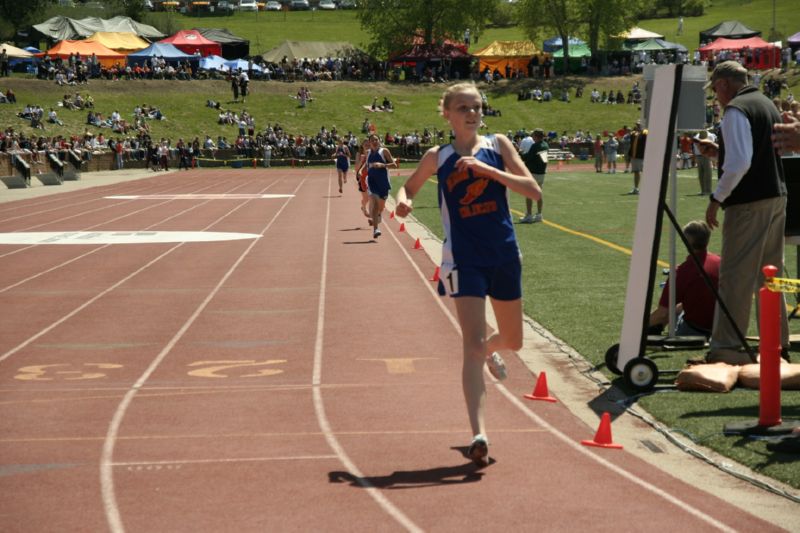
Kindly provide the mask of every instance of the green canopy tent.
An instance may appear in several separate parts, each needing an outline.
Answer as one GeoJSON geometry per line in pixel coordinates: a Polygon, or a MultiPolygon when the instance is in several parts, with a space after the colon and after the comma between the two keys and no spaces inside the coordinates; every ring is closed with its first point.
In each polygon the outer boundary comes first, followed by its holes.
{"type": "Polygon", "coordinates": [[[660,51],[664,50],[671,51],[687,51],[686,47],[677,43],[670,42],[660,39],[649,39],[645,41],[629,44],[623,48],[630,51],[660,51]]]}
{"type": "MultiPolygon", "coordinates": [[[[569,47],[569,60],[568,64],[570,73],[580,73],[585,70],[585,66],[588,62],[588,58],[591,58],[592,54],[590,48],[585,44],[576,44],[569,47]]],[[[561,73],[565,73],[564,64],[564,49],[561,48],[552,53],[555,71],[561,73]]]]}

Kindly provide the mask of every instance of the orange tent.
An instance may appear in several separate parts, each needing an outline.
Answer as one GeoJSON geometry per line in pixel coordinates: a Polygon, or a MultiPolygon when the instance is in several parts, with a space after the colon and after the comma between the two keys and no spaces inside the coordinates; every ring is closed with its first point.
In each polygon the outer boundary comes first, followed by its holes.
{"type": "Polygon", "coordinates": [[[125,55],[114,51],[96,42],[88,42],[84,40],[62,40],[53,47],[45,52],[37,55],[42,56],[59,57],[63,59],[68,59],[70,55],[79,54],[82,60],[89,58],[94,54],[98,59],[100,64],[106,67],[110,67],[117,63],[125,65],[125,55]]]}
{"type": "Polygon", "coordinates": [[[528,65],[534,55],[539,56],[542,60],[542,53],[537,50],[533,42],[529,41],[495,41],[473,54],[479,58],[479,67],[481,71],[488,67],[490,71],[497,69],[504,75],[506,64],[512,69],[518,69],[524,73],[527,73],[528,65]]]}

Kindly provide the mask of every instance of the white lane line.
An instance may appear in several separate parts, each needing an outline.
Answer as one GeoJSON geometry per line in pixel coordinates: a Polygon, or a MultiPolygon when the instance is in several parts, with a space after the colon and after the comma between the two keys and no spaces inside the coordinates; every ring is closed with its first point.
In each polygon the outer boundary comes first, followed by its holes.
{"type": "MultiPolygon", "coordinates": [[[[13,348],[0,355],[0,362],[2,362],[65,322],[107,294],[111,292],[154,264],[167,255],[179,247],[183,245],[183,242],[172,247],[148,263],[88,300],[60,319],[46,327],[13,348]]],[[[205,228],[207,229],[226,217],[229,214],[245,204],[242,204],[205,228]]],[[[163,223],[180,214],[180,212],[158,222],[163,223]]],[[[184,212],[196,208],[196,207],[185,210],[184,212]]],[[[74,259],[65,262],[68,263],[74,261],[74,259]]],[[[4,288],[0,292],[8,290],[4,288]]],[[[13,285],[18,286],[19,282],[13,285]]]]}
{"type": "MultiPolygon", "coordinates": [[[[125,532],[116,498],[113,479],[113,454],[120,427],[126,413],[136,394],[140,390],[177,343],[180,340],[252,249],[260,240],[253,240],[237,259],[195,311],[159,353],[144,372],[123,397],[112,418],[103,447],[100,464],[100,472],[101,494],[107,521],[112,532],[117,533],[125,532]]],[[[260,233],[262,235],[266,233],[291,201],[290,197],[275,214],[260,233]]],[[[251,201],[248,201],[231,210],[211,225],[225,218],[251,201]]],[[[305,182],[303,179],[294,190],[295,194],[305,182]]],[[[183,245],[179,244],[169,250],[174,250],[183,245]]]]}
{"type": "Polygon", "coordinates": [[[333,454],[325,454],[321,455],[276,456],[268,457],[221,458],[186,460],[182,459],[178,460],[146,461],[124,462],[114,462],[110,466],[121,467],[142,466],[144,467],[161,465],[166,466],[200,464],[223,464],[253,462],[290,461],[323,460],[337,459],[337,456],[333,454]]]}
{"type": "Polygon", "coordinates": [[[319,426],[323,433],[327,442],[348,472],[355,477],[358,482],[384,511],[393,518],[408,531],[419,532],[423,531],[375,487],[367,481],[363,474],[349,457],[333,432],[326,414],[322,393],[321,381],[324,335],[327,272],[330,226],[332,183],[331,175],[329,174],[325,224],[323,233],[324,237],[320,283],[319,298],[312,381],[313,389],[313,402],[319,426]]]}
{"type": "MultiPolygon", "coordinates": [[[[542,427],[577,452],[585,456],[652,493],[721,531],[732,532],[736,530],[694,507],[690,504],[654,485],[639,478],[625,469],[610,462],[572,439],[537,415],[501,383],[489,376],[499,391],[516,407],[531,420],[542,427]]],[[[445,314],[460,336],[461,330],[456,318],[442,302],[440,296],[435,292],[426,276],[415,263],[409,253],[394,233],[389,231],[391,235],[429,291],[445,314]]]]}
{"type": "MultiPolygon", "coordinates": [[[[88,230],[114,222],[169,203],[169,201],[165,201],[154,205],[133,211],[88,227],[82,228],[82,230],[88,230]]],[[[71,259],[44,272],[29,277],[9,287],[4,288],[3,290],[20,285],[20,284],[35,278],[45,273],[50,272],[65,265],[92,254],[106,247],[107,246],[101,246],[72,259],[71,259]]],[[[157,225],[161,224],[200,206],[194,206],[174,214],[169,217],[142,229],[149,229],[157,225]]],[[[1,259],[36,247],[33,245],[28,245],[0,255],[1,259]]],[[[40,224],[40,225],[18,230],[19,231],[26,231],[47,224],[40,224]]],[[[210,185],[200,189],[201,191],[212,187],[214,185],[210,185]]],[[[60,222],[62,218],[52,222],[60,222]]],[[[240,187],[234,187],[235,190],[240,187]]],[[[115,205],[124,205],[121,203],[115,205]]]]}

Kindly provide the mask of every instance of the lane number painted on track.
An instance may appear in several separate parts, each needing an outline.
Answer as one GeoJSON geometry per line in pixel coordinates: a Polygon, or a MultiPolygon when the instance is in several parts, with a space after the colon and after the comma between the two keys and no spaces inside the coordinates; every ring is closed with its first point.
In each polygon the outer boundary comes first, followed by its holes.
{"type": "Polygon", "coordinates": [[[228,360],[206,361],[198,361],[190,364],[189,367],[203,367],[188,372],[189,376],[208,378],[249,377],[260,377],[276,375],[284,372],[284,370],[275,368],[256,368],[271,365],[286,363],[288,360],[282,359],[280,360],[267,360],[263,361],[247,360],[228,360]],[[238,373],[243,370],[251,373],[238,373]],[[232,376],[229,371],[237,374],[236,376],[232,376]]]}
{"type": "MultiPolygon", "coordinates": [[[[197,361],[186,365],[194,370],[187,371],[189,376],[203,378],[248,378],[272,376],[284,373],[283,369],[273,367],[269,368],[263,367],[287,363],[287,359],[277,359],[260,361],[252,360],[219,360],[197,361]]],[[[121,369],[124,365],[111,363],[86,363],[80,364],[63,363],[53,364],[29,365],[18,369],[14,379],[24,381],[71,381],[97,379],[108,377],[106,370],[121,369]]]]}
{"type": "Polygon", "coordinates": [[[67,364],[55,364],[35,365],[23,367],[18,370],[18,374],[14,376],[14,379],[25,381],[52,381],[57,380],[72,381],[81,380],[98,379],[106,377],[107,373],[98,370],[120,369],[124,365],[109,363],[83,363],[81,366],[86,368],[75,368],[79,365],[67,364]]]}
{"type": "Polygon", "coordinates": [[[142,244],[188,242],[206,242],[254,239],[260,238],[259,234],[224,232],[189,231],[96,231],[90,232],[76,231],[74,232],[28,232],[0,233],[0,244],[17,245],[56,245],[73,244],[94,245],[117,244],[142,244]]]}
{"type": "Polygon", "coordinates": [[[384,363],[389,374],[410,374],[416,372],[415,361],[427,360],[436,358],[425,358],[419,357],[417,358],[370,358],[358,359],[365,361],[376,361],[384,363]]]}

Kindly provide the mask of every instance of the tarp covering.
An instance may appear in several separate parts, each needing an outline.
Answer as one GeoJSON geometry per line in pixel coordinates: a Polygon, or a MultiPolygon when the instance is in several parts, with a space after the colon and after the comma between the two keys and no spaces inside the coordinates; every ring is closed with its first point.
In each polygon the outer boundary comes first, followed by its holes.
{"type": "Polygon", "coordinates": [[[106,32],[129,32],[147,39],[159,39],[165,37],[163,33],[151,26],[137,22],[129,17],[119,16],[107,20],[94,17],[89,17],[82,19],[74,19],[62,16],[56,16],[40,24],[36,24],[32,27],[49,40],[57,41],[87,37],[99,31],[106,32]]]}
{"type": "Polygon", "coordinates": [[[128,64],[143,64],[146,60],[154,57],[163,58],[169,63],[173,63],[184,60],[198,60],[196,56],[190,55],[183,52],[172,45],[167,43],[153,43],[147,48],[137,52],[132,53],[127,55],[128,64]]]}
{"type": "MultiPolygon", "coordinates": [[[[546,52],[552,52],[562,47],[563,47],[563,42],[560,36],[556,36],[546,40],[543,43],[543,50],[546,52]]],[[[568,39],[569,47],[571,48],[577,45],[586,45],[585,41],[582,40],[575,37],[569,37],[568,39]]]]}
{"type": "Polygon", "coordinates": [[[526,72],[530,61],[533,56],[542,54],[536,48],[533,42],[526,40],[521,41],[494,41],[484,48],[472,54],[479,58],[479,68],[482,72],[487,67],[492,71],[498,69],[501,73],[505,72],[506,66],[526,72]]]}
{"type": "Polygon", "coordinates": [[[799,32],[789,37],[788,37],[787,41],[791,47],[795,48],[796,47],[800,46],[800,32],[799,32]]]}
{"type": "Polygon", "coordinates": [[[663,39],[664,35],[660,34],[638,27],[632,27],[631,29],[618,35],[617,37],[627,40],[640,40],[659,39],[663,39]]]}
{"type": "Polygon", "coordinates": [[[712,42],[699,48],[701,58],[705,58],[720,51],[725,50],[738,51],[743,54],[748,48],[750,53],[746,55],[745,66],[749,68],[761,69],[779,67],[781,63],[780,55],[781,51],[779,47],[767,42],[757,36],[746,39],[733,39],[719,38],[712,42]]]}
{"type": "Polygon", "coordinates": [[[272,49],[264,53],[262,56],[267,62],[278,63],[285,57],[290,61],[295,59],[329,57],[348,57],[359,51],[351,43],[343,41],[336,42],[316,41],[285,41],[272,49]]]}
{"type": "Polygon", "coordinates": [[[95,54],[99,62],[103,66],[110,67],[117,63],[125,64],[125,55],[112,50],[96,42],[88,42],[84,40],[62,40],[53,47],[41,54],[48,55],[52,58],[59,57],[63,59],[68,59],[70,55],[79,54],[84,60],[90,57],[95,54]]]}
{"type": "MultiPolygon", "coordinates": [[[[582,44],[570,45],[569,50],[569,57],[571,58],[586,57],[591,56],[591,51],[589,47],[584,43],[582,44]]],[[[563,58],[564,56],[563,47],[553,53],[553,58],[563,58]]]]}
{"type": "Polygon", "coordinates": [[[740,22],[735,21],[724,21],[711,28],[701,31],[699,40],[701,45],[708,43],[720,37],[732,39],[742,39],[761,35],[760,31],[751,29],[740,22]]]}
{"type": "Polygon", "coordinates": [[[97,32],[85,40],[88,42],[96,42],[110,49],[123,53],[129,53],[135,51],[141,50],[149,46],[148,42],[134,34],[129,32],[97,32]]]}
{"type": "Polygon", "coordinates": [[[247,60],[241,59],[235,59],[233,60],[225,61],[225,66],[229,69],[235,71],[240,69],[246,73],[250,67],[252,70],[260,72],[262,70],[260,66],[254,63],[251,65],[247,60]]]}
{"type": "Polygon", "coordinates": [[[223,28],[193,28],[206,38],[215,42],[220,43],[222,50],[221,56],[227,59],[231,59],[244,58],[250,55],[250,41],[237,36],[232,33],[228,30],[223,28]]]}
{"type": "Polygon", "coordinates": [[[221,55],[221,44],[208,39],[196,30],[181,30],[171,36],[163,39],[158,43],[167,44],[171,44],[180,50],[188,54],[196,54],[199,50],[199,54],[203,57],[210,55],[221,55]]]}
{"type": "Polygon", "coordinates": [[[202,58],[199,63],[199,68],[205,70],[211,70],[213,69],[222,71],[228,69],[225,65],[225,59],[220,56],[213,55],[202,58]]]}
{"type": "Polygon", "coordinates": [[[6,49],[5,50],[7,54],[10,59],[31,59],[35,56],[33,53],[23,49],[21,49],[9,43],[2,43],[0,46],[0,50],[6,49]]]}
{"type": "Polygon", "coordinates": [[[632,43],[625,48],[632,51],[653,51],[666,50],[687,51],[686,47],[678,43],[669,42],[662,39],[650,39],[636,43],[632,43]]]}

